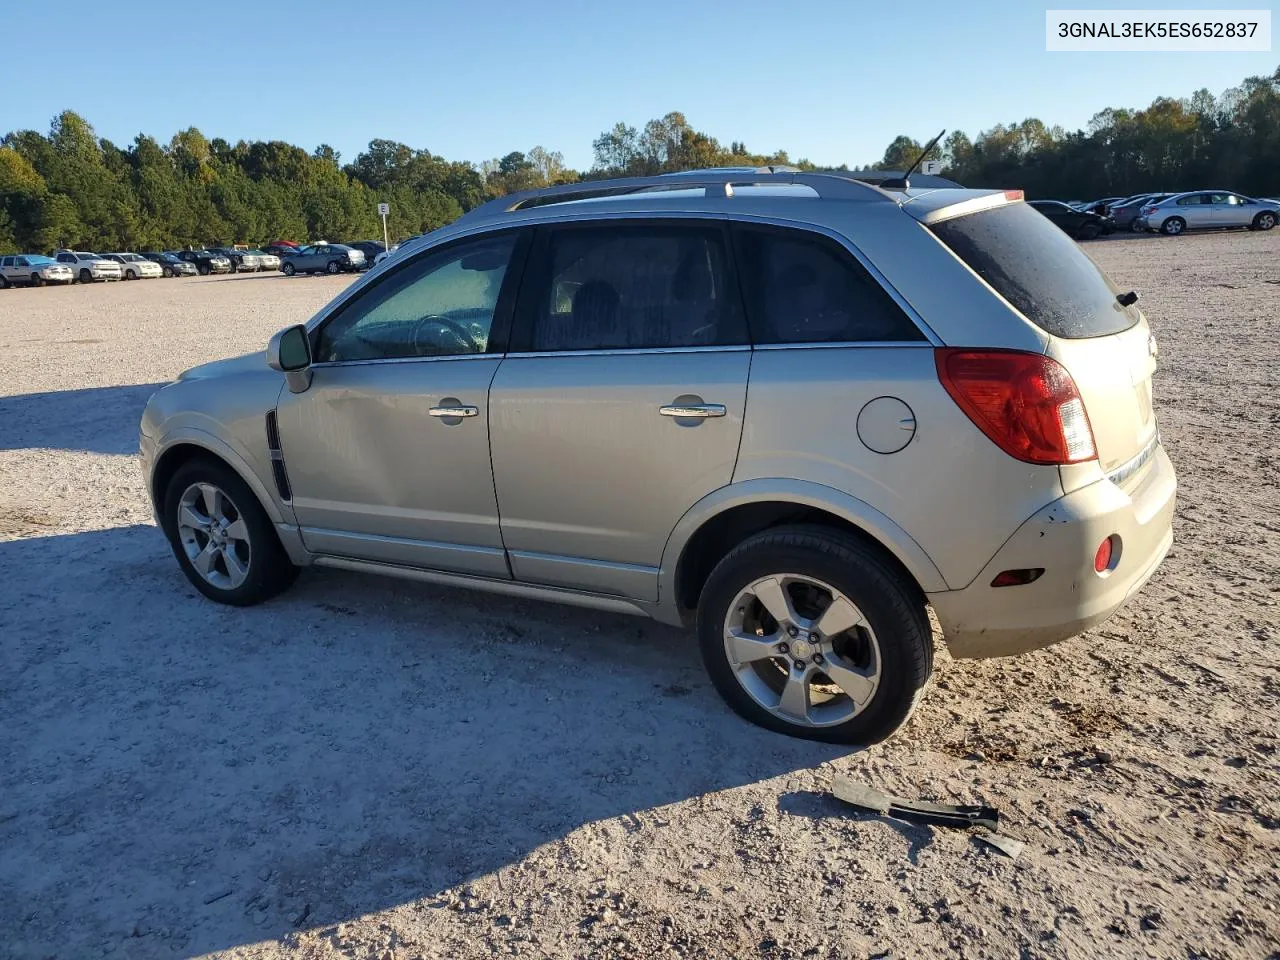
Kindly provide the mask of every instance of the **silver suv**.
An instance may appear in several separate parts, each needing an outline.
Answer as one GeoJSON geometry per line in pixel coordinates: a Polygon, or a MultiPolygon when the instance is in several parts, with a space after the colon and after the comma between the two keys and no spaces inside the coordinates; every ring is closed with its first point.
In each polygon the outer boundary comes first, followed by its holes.
{"type": "Polygon", "coordinates": [[[695,625],[709,675],[732,707],[761,726],[820,740],[867,743],[886,737],[908,718],[933,670],[929,605],[955,657],[1012,655],[1058,641],[1105,620],[1152,575],[1171,545],[1176,482],[1151,410],[1156,344],[1132,294],[1116,289],[1071,240],[1012,191],[880,189],[842,175],[718,172],[570,185],[503,197],[400,249],[302,325],[278,332],[265,352],[194,368],[152,396],[141,422],[141,454],[157,517],[187,578],[207,597],[230,604],[256,604],[283,589],[310,563],[650,615],[668,623],[695,625]]]}

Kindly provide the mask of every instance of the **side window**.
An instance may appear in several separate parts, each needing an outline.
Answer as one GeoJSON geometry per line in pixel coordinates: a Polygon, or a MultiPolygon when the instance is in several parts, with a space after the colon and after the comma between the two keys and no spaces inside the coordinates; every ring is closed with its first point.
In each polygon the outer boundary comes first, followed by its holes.
{"type": "MultiPolygon", "coordinates": [[[[12,258],[12,265],[8,262],[4,265],[27,266],[31,265],[30,264],[26,257],[18,257],[16,258],[12,258]]],[[[11,258],[6,258],[7,262],[11,258]]]]}
{"type": "Polygon", "coordinates": [[[1180,206],[1199,205],[1201,202],[1201,195],[1196,194],[1184,197],[1178,199],[1176,203],[1180,206]]]}
{"type": "Polygon", "coordinates": [[[1205,200],[1202,202],[1214,204],[1223,205],[1229,203],[1229,198],[1227,194],[1219,193],[1215,193],[1217,194],[1205,195],[1205,200]]]}
{"type": "Polygon", "coordinates": [[[668,348],[747,344],[738,294],[730,280],[724,233],[720,225],[612,223],[606,226],[552,228],[547,241],[541,279],[531,284],[532,328],[521,348],[535,351],[668,348]]]}
{"type": "Polygon", "coordinates": [[[57,254],[57,262],[64,263],[69,263],[74,262],[74,258],[67,254],[57,254]]]}
{"type": "Polygon", "coordinates": [[[925,337],[883,288],[844,248],[831,239],[799,230],[764,229],[738,226],[740,269],[746,291],[753,338],[756,344],[901,341],[921,341],[925,337]]]}
{"type": "Polygon", "coordinates": [[[373,285],[342,308],[320,329],[315,354],[319,361],[334,361],[451,356],[485,353],[507,270],[518,237],[511,233],[468,242],[418,258],[373,285]]]}
{"type": "Polygon", "coordinates": [[[14,265],[12,257],[5,257],[0,260],[0,267],[10,267],[14,265]]]}

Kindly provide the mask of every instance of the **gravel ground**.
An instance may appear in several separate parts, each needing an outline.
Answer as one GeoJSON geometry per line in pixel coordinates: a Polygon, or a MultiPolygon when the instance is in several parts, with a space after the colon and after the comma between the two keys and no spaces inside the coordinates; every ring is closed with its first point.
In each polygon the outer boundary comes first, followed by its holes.
{"type": "Polygon", "coordinates": [[[933,690],[909,727],[888,744],[853,752],[770,735],[731,716],[704,677],[691,637],[645,621],[331,572],[308,572],[284,598],[254,609],[222,608],[197,598],[152,523],[134,455],[137,417],[153,385],[198,362],[260,348],[275,329],[304,319],[349,280],[242,276],[0,292],[0,955],[7,957],[460,957],[511,954],[556,957],[1280,957],[1280,831],[1276,639],[1280,593],[1278,469],[1280,232],[1100,241],[1087,248],[1124,286],[1137,288],[1160,340],[1159,417],[1182,484],[1174,552],[1140,596],[1101,629],[1017,660],[957,663],[940,651],[933,690]],[[835,772],[904,796],[993,804],[1027,852],[1011,861],[963,834],[854,813],[827,794],[835,772]]]}

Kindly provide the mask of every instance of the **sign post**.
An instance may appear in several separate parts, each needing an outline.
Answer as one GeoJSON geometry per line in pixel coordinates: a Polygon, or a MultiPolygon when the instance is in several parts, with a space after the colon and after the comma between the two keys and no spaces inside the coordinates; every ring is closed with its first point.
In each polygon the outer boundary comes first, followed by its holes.
{"type": "Polygon", "coordinates": [[[384,230],[384,248],[390,250],[387,223],[387,218],[390,208],[389,203],[382,202],[378,204],[378,211],[381,216],[384,230]]]}

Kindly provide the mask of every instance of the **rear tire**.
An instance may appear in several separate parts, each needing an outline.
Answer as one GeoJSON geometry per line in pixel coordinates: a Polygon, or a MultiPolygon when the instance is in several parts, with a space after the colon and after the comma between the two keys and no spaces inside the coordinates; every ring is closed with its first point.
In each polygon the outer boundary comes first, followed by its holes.
{"type": "Polygon", "coordinates": [[[197,590],[213,601],[235,606],[248,606],[263,602],[290,586],[300,571],[291,563],[264,509],[245,481],[225,463],[208,457],[198,457],[177,468],[164,493],[163,529],[183,573],[197,590]],[[210,540],[210,525],[190,521],[198,519],[215,519],[232,520],[232,524],[210,540]],[[221,551],[213,550],[206,574],[195,565],[217,543],[230,544],[221,551]],[[202,488],[216,490],[216,508],[207,508],[202,488]],[[184,508],[184,498],[194,499],[194,512],[184,508]],[[226,550],[234,554],[229,561],[226,550]]]}
{"type": "Polygon", "coordinates": [[[335,275],[342,271],[341,265],[336,261],[330,261],[326,266],[326,272],[331,275],[335,275]]]}
{"type": "Polygon", "coordinates": [[[1182,234],[1186,228],[1186,221],[1179,217],[1170,217],[1160,226],[1160,232],[1169,236],[1176,236],[1182,234]]]}
{"type": "Polygon", "coordinates": [[[1130,232],[1136,233],[1145,232],[1145,228],[1141,226],[1136,219],[1130,222],[1129,227],[1130,232]]]}
{"type": "Polygon", "coordinates": [[[2,274],[0,274],[0,290],[7,289],[10,284],[7,278],[2,274]]]}
{"type": "Polygon", "coordinates": [[[1084,224],[1077,232],[1076,237],[1077,241],[1087,241],[1095,239],[1100,235],[1100,228],[1095,224],[1084,224]]]}
{"type": "Polygon", "coordinates": [[[1267,231],[1276,226],[1277,218],[1275,214],[1269,211],[1265,211],[1255,216],[1252,226],[1255,230],[1267,231]]]}
{"type": "Polygon", "coordinates": [[[922,698],[932,670],[932,635],[920,591],[873,547],[848,534],[820,526],[786,526],[768,530],[744,540],[715,566],[701,594],[697,615],[699,642],[707,672],[725,701],[745,719],[771,730],[802,738],[835,743],[870,744],[886,739],[906,722],[922,698]],[[770,580],[779,585],[786,607],[795,614],[796,635],[766,610],[756,588],[768,596],[770,580]],[[861,621],[830,636],[806,632],[824,623],[834,629],[838,624],[822,617],[822,606],[854,611],[843,622],[861,621]],[[804,719],[800,719],[783,704],[794,681],[803,687],[804,719]],[[741,648],[728,638],[731,631],[743,638],[751,653],[736,662],[728,650],[741,648]],[[786,644],[785,653],[760,655],[756,644],[786,644]],[[866,698],[860,703],[844,691],[847,685],[866,698]]]}
{"type": "Polygon", "coordinates": [[[82,268],[79,272],[78,278],[80,283],[91,283],[93,278],[89,270],[84,268],[82,268]]]}

